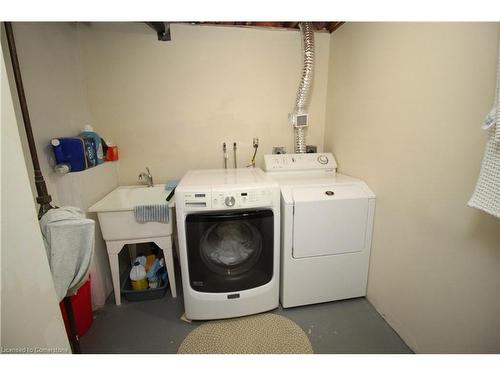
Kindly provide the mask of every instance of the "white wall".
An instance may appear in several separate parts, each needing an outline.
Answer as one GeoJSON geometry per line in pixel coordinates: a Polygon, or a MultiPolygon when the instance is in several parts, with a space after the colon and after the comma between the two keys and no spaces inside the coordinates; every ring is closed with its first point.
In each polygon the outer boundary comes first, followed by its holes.
{"type": "MultiPolygon", "coordinates": [[[[93,23],[79,25],[82,43],[82,61],[86,79],[88,100],[95,127],[105,138],[118,144],[120,155],[120,184],[135,184],[140,171],[149,166],[156,182],[163,182],[170,178],[180,178],[190,168],[222,168],[222,143],[226,141],[231,149],[233,141],[238,143],[239,166],[245,166],[252,157],[252,137],[259,137],[261,144],[257,161],[262,167],[262,154],[271,152],[272,146],[285,146],[290,153],[293,149],[293,132],[286,119],[293,108],[302,69],[302,50],[300,32],[283,30],[197,26],[175,24],[171,26],[172,42],[158,42],[154,31],[142,23],[93,23]]],[[[322,150],[324,125],[329,46],[329,33],[316,33],[316,63],[313,95],[311,101],[308,143],[317,145],[322,150]]]]}
{"type": "Polygon", "coordinates": [[[478,127],[493,104],[498,40],[497,24],[487,23],[436,24],[347,23],[335,32],[331,37],[325,149],[333,152],[337,158],[340,172],[365,179],[377,195],[377,203],[368,291],[368,298],[409,345],[418,353],[500,352],[500,220],[466,206],[475,185],[485,145],[485,133],[478,127]]]}
{"type": "Polygon", "coordinates": [[[3,53],[1,55],[1,219],[1,346],[2,352],[70,352],[70,348],[66,335],[54,288],[36,213],[24,158],[6,72],[3,53]]]}
{"type": "MultiPolygon", "coordinates": [[[[41,168],[49,191],[55,204],[60,205],[64,204],[58,197],[57,186],[60,176],[53,172],[55,161],[50,143],[51,138],[77,136],[81,131],[84,125],[91,122],[91,116],[88,109],[82,78],[80,60],[80,50],[76,23],[63,22],[45,23],[12,23],[15,36],[18,55],[31,122],[41,168]]],[[[29,156],[24,128],[21,117],[19,117],[20,133],[26,155],[29,156]]],[[[20,115],[15,85],[12,87],[15,107],[20,115]]],[[[30,177],[33,169],[31,161],[28,157],[27,165],[30,177]]],[[[10,57],[6,65],[10,68],[10,57]]],[[[32,187],[36,194],[33,182],[32,187]]]]}
{"type": "MultiPolygon", "coordinates": [[[[26,98],[41,169],[54,204],[58,206],[71,205],[85,210],[115,188],[118,184],[117,163],[105,164],[85,171],[62,175],[56,174],[53,170],[55,162],[50,142],[53,137],[69,137],[78,136],[84,125],[91,122],[91,116],[88,109],[80,61],[80,47],[76,23],[62,22],[47,23],[13,23],[13,27],[26,98]]],[[[112,292],[111,278],[105,245],[98,226],[96,224],[95,254],[91,268],[91,280],[92,300],[94,309],[104,305],[106,298],[112,292]]],[[[19,102],[10,63],[10,58],[8,54],[7,66],[12,84],[11,90],[18,118],[19,129],[34,197],[36,197],[33,175],[33,168],[26,139],[26,135],[20,111],[19,102]]],[[[2,36],[2,43],[7,50],[7,40],[2,36]]],[[[89,215],[92,219],[97,220],[96,215],[89,215]]]]}

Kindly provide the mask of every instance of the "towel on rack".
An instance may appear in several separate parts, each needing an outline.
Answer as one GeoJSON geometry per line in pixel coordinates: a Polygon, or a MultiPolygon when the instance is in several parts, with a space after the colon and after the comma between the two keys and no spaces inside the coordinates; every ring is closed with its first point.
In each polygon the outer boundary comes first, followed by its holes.
{"type": "Polygon", "coordinates": [[[497,65],[497,76],[495,98],[495,103],[493,108],[489,113],[480,128],[488,131],[486,147],[482,162],[479,177],[475,189],[471,198],[468,203],[468,206],[480,209],[494,216],[500,218],[500,45],[499,48],[499,55],[497,65]]]}
{"type": "Polygon", "coordinates": [[[152,204],[150,205],[142,205],[134,207],[134,214],[136,221],[140,223],[152,222],[156,222],[169,223],[169,208],[167,204],[152,204]]]}
{"type": "Polygon", "coordinates": [[[61,301],[65,296],[73,293],[86,281],[94,251],[94,243],[95,223],[92,219],[87,219],[79,208],[73,207],[62,207],[49,210],[40,220],[40,226],[44,238],[44,242],[58,300],[61,301]]]}

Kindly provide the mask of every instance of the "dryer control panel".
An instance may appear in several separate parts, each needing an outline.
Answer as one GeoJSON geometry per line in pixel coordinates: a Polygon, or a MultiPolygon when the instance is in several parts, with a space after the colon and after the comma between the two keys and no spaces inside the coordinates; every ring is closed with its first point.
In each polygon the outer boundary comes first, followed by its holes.
{"type": "Polygon", "coordinates": [[[303,154],[280,154],[264,155],[264,160],[265,164],[264,171],[269,172],[306,171],[316,171],[335,172],[337,167],[336,161],[334,157],[331,153],[307,153],[303,154]]]}

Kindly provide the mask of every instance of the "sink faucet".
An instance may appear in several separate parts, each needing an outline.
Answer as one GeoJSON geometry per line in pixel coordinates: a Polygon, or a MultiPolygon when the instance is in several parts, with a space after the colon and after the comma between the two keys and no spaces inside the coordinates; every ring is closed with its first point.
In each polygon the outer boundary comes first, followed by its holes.
{"type": "Polygon", "coordinates": [[[146,183],[148,187],[152,187],[154,186],[153,181],[153,176],[152,176],[148,167],[146,167],[147,173],[145,172],[141,172],[138,177],[139,179],[139,181],[146,183]]]}

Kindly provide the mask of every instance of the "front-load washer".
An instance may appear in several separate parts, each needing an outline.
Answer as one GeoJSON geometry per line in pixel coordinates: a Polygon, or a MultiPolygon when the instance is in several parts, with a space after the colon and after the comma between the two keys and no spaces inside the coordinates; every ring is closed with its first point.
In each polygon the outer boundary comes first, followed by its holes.
{"type": "Polygon", "coordinates": [[[365,296],[366,292],[375,205],[375,196],[366,183],[358,179],[336,173],[337,164],[331,152],[314,154],[294,154],[264,155],[265,171],[281,185],[281,271],[280,300],[283,308],[365,296]]]}
{"type": "Polygon", "coordinates": [[[279,185],[259,168],[245,169],[191,170],[184,175],[176,189],[176,214],[178,233],[178,241],[186,319],[201,320],[227,318],[252,314],[271,310],[279,306],[280,205],[280,192],[279,185]]]}

